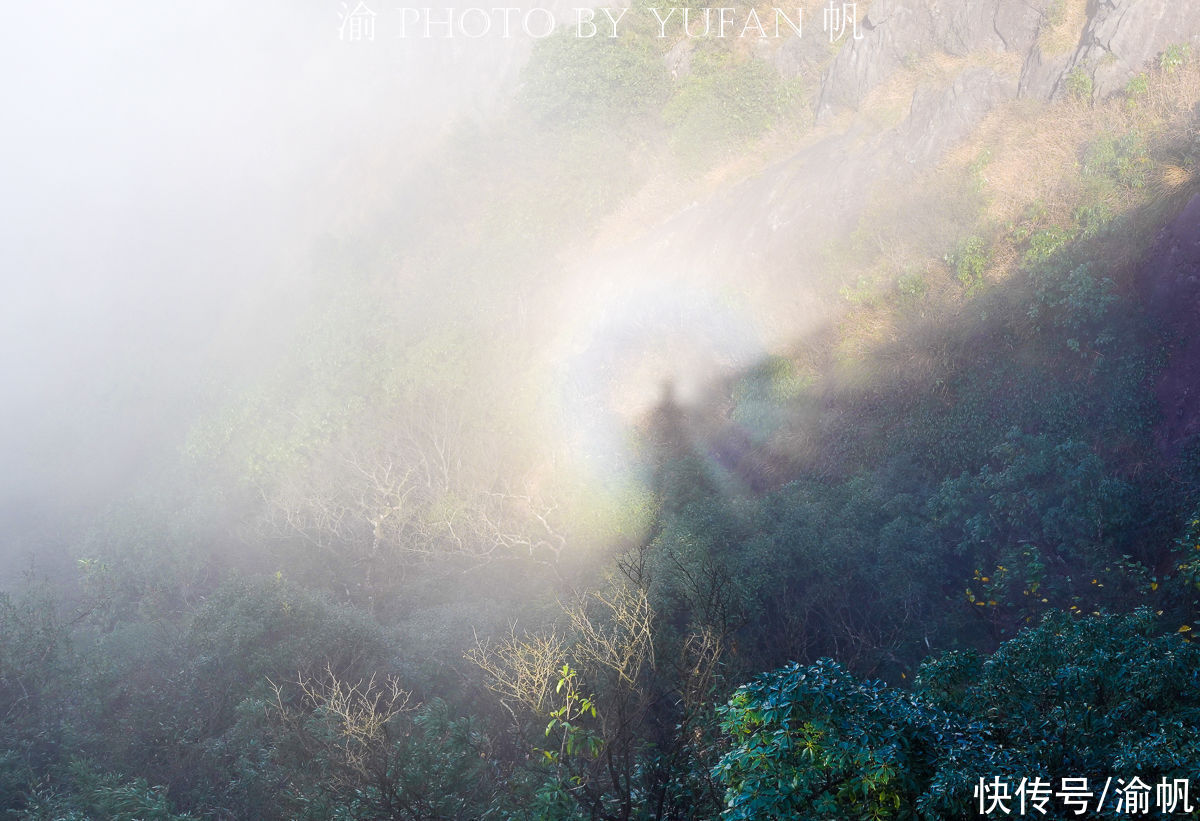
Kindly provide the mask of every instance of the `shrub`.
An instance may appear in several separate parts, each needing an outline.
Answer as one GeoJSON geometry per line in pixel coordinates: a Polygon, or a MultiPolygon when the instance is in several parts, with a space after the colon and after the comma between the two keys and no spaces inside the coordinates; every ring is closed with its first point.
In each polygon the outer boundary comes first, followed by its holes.
{"type": "Polygon", "coordinates": [[[1172,73],[1180,68],[1187,63],[1190,57],[1190,43],[1179,43],[1169,46],[1160,56],[1160,66],[1161,70],[1167,73],[1172,73]]]}
{"type": "MultiPolygon", "coordinates": [[[[975,817],[978,807],[974,789],[984,778],[1008,780],[1014,789],[1022,778],[1055,778],[1062,774],[1104,781],[1115,773],[1136,774],[1151,785],[1159,778],[1187,778],[1200,755],[1200,692],[1195,687],[1200,651],[1175,634],[1157,635],[1154,614],[1142,609],[1131,614],[1077,618],[1057,612],[1005,643],[988,659],[971,652],[946,653],[923,664],[911,694],[876,682],[861,682],[827,659],[808,667],[792,664],[739,687],[720,715],[733,747],[713,770],[726,789],[725,821],[765,818],[853,819],[975,817]]],[[[1051,804],[1049,818],[1072,817],[1065,808],[1051,804]]]]}
{"type": "MultiPolygon", "coordinates": [[[[328,667],[341,676],[360,677],[377,669],[386,657],[388,642],[379,627],[366,615],[351,608],[331,603],[321,596],[295,586],[279,577],[232,581],[215,594],[198,613],[192,625],[190,641],[203,686],[215,696],[223,693],[226,699],[266,685],[266,679],[292,679],[298,672],[310,676],[328,667]]],[[[228,709],[236,702],[226,701],[228,709]]]]}
{"type": "Polygon", "coordinates": [[[714,151],[731,149],[762,134],[776,121],[785,108],[786,89],[773,69],[765,62],[754,59],[736,63],[727,55],[696,59],[693,74],[687,77],[663,110],[664,121],[672,129],[672,140],[677,150],[686,155],[701,156],[714,151]]]}
{"type": "Polygon", "coordinates": [[[714,776],[726,786],[724,821],[751,821],[764,818],[867,819],[919,817],[951,817],[969,805],[971,775],[1013,767],[1012,755],[989,743],[980,725],[924,703],[909,694],[876,681],[860,682],[832,660],[824,659],[806,668],[795,663],[740,687],[721,712],[723,729],[732,737],[733,749],[714,767],[714,776]]]}
{"type": "Polygon", "coordinates": [[[666,98],[669,89],[665,66],[657,52],[653,39],[641,36],[631,30],[619,38],[600,37],[582,38],[565,31],[537,41],[522,75],[523,83],[519,98],[536,118],[545,122],[578,125],[601,122],[619,123],[656,111],[666,98]]]}
{"type": "Polygon", "coordinates": [[[991,260],[991,249],[986,240],[978,236],[972,236],[959,243],[955,251],[946,256],[946,260],[954,270],[961,285],[969,292],[975,291],[982,286],[984,274],[991,260]]]}
{"type": "Polygon", "coordinates": [[[0,813],[18,806],[22,791],[58,762],[64,745],[67,719],[64,709],[74,660],[67,629],[59,616],[57,602],[36,587],[17,597],[0,592],[0,757],[0,813]]]}
{"type": "Polygon", "coordinates": [[[1149,172],[1153,166],[1145,138],[1137,130],[1120,135],[1107,134],[1091,143],[1085,151],[1082,172],[1085,176],[1102,176],[1121,186],[1128,188],[1141,188],[1145,186],[1149,172]]]}
{"type": "Polygon", "coordinates": [[[895,287],[903,304],[913,304],[921,302],[927,295],[929,290],[929,285],[924,275],[918,272],[910,272],[902,275],[896,280],[895,287]]]}
{"type": "Polygon", "coordinates": [[[42,786],[34,790],[26,807],[12,816],[18,821],[87,821],[91,819],[138,819],[142,821],[185,821],[194,817],[187,814],[177,814],[172,811],[164,787],[150,785],[142,778],[124,779],[115,773],[103,773],[87,763],[77,762],[70,767],[64,783],[54,786],[42,786]]]}
{"type": "Polygon", "coordinates": [[[1058,226],[1051,226],[1032,232],[1029,236],[1025,252],[1023,256],[1023,263],[1027,266],[1033,266],[1051,259],[1070,244],[1075,238],[1075,232],[1071,229],[1058,226]]]}
{"type": "Polygon", "coordinates": [[[1089,101],[1093,98],[1094,84],[1092,76],[1082,67],[1076,67],[1065,77],[1065,91],[1070,98],[1083,101],[1089,101]]]}

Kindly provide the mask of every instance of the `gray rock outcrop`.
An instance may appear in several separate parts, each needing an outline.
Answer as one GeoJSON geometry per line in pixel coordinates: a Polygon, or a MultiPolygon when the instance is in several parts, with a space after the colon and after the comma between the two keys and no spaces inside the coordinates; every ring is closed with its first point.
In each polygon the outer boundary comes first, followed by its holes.
{"type": "Polygon", "coordinates": [[[1012,88],[1012,95],[1048,99],[1066,94],[1069,76],[1083,73],[1073,86],[1088,88],[1097,100],[1122,91],[1132,76],[1153,66],[1172,45],[1190,44],[1193,51],[1200,50],[1200,5],[1178,0],[1092,0],[1076,48],[1056,57],[1044,55],[1038,45],[1039,34],[1048,23],[1052,0],[878,0],[869,10],[861,26],[862,38],[845,44],[824,75],[816,113],[820,121],[839,109],[858,108],[874,88],[917,58],[934,52],[958,57],[981,52],[1013,52],[1022,56],[1019,80],[1012,88]]]}
{"type": "Polygon", "coordinates": [[[861,26],[862,39],[846,43],[826,74],[817,106],[818,117],[822,118],[838,108],[857,108],[872,89],[918,57],[935,51],[961,57],[979,51],[1028,53],[1033,47],[1050,0],[952,0],[948,2],[919,2],[915,0],[881,0],[872,5],[861,26]]]}
{"type": "Polygon", "coordinates": [[[896,150],[904,162],[917,168],[927,167],[939,160],[950,148],[967,138],[988,112],[1000,103],[1013,97],[1017,89],[1016,79],[985,67],[972,67],[959,74],[948,88],[926,85],[918,88],[914,95],[908,118],[898,131],[896,150]]]}
{"type": "Polygon", "coordinates": [[[1076,70],[1084,72],[1090,79],[1093,96],[1098,100],[1122,91],[1133,76],[1154,65],[1162,54],[1172,46],[1189,43],[1194,50],[1200,45],[1200,4],[1175,0],[1104,0],[1097,3],[1089,18],[1077,49],[1065,63],[1049,88],[1043,83],[1029,86],[1029,91],[1040,96],[1054,96],[1064,93],[1066,77],[1076,70]]]}

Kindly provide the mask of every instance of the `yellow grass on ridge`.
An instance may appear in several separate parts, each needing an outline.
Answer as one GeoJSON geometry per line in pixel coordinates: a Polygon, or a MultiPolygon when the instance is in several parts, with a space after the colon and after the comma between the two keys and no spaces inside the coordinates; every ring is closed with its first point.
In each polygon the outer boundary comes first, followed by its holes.
{"type": "Polygon", "coordinates": [[[1088,0],[1059,0],[1051,6],[1047,15],[1048,20],[1039,33],[1038,45],[1045,56],[1057,56],[1073,51],[1079,42],[1088,18],[1087,12],[1088,0]]]}

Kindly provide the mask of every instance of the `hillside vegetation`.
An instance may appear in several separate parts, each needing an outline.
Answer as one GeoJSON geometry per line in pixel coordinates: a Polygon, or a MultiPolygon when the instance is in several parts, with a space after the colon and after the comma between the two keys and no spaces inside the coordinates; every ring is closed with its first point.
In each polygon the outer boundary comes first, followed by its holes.
{"type": "MultiPolygon", "coordinates": [[[[655,38],[655,27],[631,25],[620,38],[580,41],[564,33],[536,44],[513,100],[496,118],[457,125],[428,160],[394,180],[381,158],[369,217],[318,246],[291,284],[308,295],[285,353],[251,374],[213,382],[178,456],[77,537],[75,575],[0,593],[0,804],[12,819],[847,819],[972,817],[982,779],[1138,778],[1148,784],[1194,777],[1200,762],[1200,661],[1190,635],[1200,627],[1200,199],[1200,65],[1183,32],[1117,87],[1077,34],[1104,22],[1071,1],[1039,4],[1011,37],[947,46],[940,24],[907,45],[882,22],[894,4],[873,3],[862,42],[771,43],[655,38]],[[754,356],[718,350],[687,386],[648,349],[684,350],[695,337],[662,335],[701,312],[760,320],[754,356]],[[1062,61],[1043,95],[1019,94],[1036,51],[1039,68],[1062,61]],[[853,49],[876,55],[869,76],[849,85],[853,49]]],[[[1075,817],[1061,802],[1044,817],[1075,817]]]]}

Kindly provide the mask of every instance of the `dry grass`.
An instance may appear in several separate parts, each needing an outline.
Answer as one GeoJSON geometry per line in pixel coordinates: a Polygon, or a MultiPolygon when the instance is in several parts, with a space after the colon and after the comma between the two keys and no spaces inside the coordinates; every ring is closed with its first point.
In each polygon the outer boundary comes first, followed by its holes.
{"type": "Polygon", "coordinates": [[[940,52],[928,54],[902,68],[870,91],[859,107],[860,112],[880,129],[890,128],[900,124],[910,112],[914,95],[919,88],[926,85],[948,87],[966,68],[987,67],[1001,75],[1015,79],[1021,72],[1022,56],[1014,52],[977,51],[965,57],[955,56],[940,52]]]}
{"type": "MultiPolygon", "coordinates": [[[[968,305],[967,294],[941,255],[957,241],[973,234],[989,241],[990,259],[983,278],[990,283],[1006,279],[1019,269],[1024,247],[1013,230],[1076,225],[1076,208],[1102,204],[1113,217],[1136,212],[1139,223],[1151,227],[1182,199],[1200,188],[1200,177],[1192,148],[1196,135],[1194,112],[1200,104],[1200,62],[1193,61],[1171,73],[1149,76],[1145,91],[1131,98],[1119,97],[1094,105],[1077,100],[1009,102],[989,115],[967,143],[954,150],[936,170],[911,184],[906,192],[875,192],[860,221],[858,254],[838,256],[845,281],[877,284],[850,289],[853,303],[840,319],[831,351],[831,374],[839,388],[858,388],[892,370],[920,376],[938,367],[938,360],[907,341],[916,328],[905,316],[932,315],[951,317],[968,305]],[[1081,174],[1081,158],[1096,139],[1133,133],[1145,140],[1152,162],[1145,187],[1133,188],[1081,174]],[[904,271],[922,271],[929,290],[915,309],[885,287],[904,271]],[[979,213],[967,213],[973,198],[954,194],[971,188],[978,191],[979,213]],[[913,211],[922,213],[922,230],[910,223],[913,211]],[[923,235],[931,231],[944,240],[942,248],[923,235]],[[912,192],[939,192],[935,200],[912,192]]],[[[920,82],[961,71],[965,61],[940,60],[910,70],[877,92],[870,105],[898,105],[920,82]]],[[[1122,258],[1107,260],[1114,279],[1135,266],[1138,250],[1130,244],[1122,258]]]]}
{"type": "Polygon", "coordinates": [[[582,262],[590,258],[600,249],[614,247],[633,238],[637,238],[659,222],[663,217],[679,210],[686,205],[689,187],[674,176],[660,171],[649,178],[638,191],[621,201],[617,206],[602,217],[596,227],[590,247],[579,249],[578,258],[571,261],[582,262]]]}
{"type": "MultiPolygon", "coordinates": [[[[1068,220],[1079,191],[1079,159],[1085,146],[1101,135],[1138,131],[1149,138],[1152,149],[1186,142],[1194,130],[1191,113],[1200,101],[1200,67],[1193,63],[1170,74],[1160,74],[1150,79],[1147,92],[1133,99],[1115,98],[1094,106],[1078,100],[1061,100],[1050,104],[1017,100],[990,113],[972,140],[952,152],[942,169],[964,174],[985,149],[991,158],[980,170],[988,201],[986,219],[998,225],[1016,224],[1034,202],[1047,206],[1046,221],[1068,220]]],[[[1179,164],[1168,164],[1156,169],[1152,180],[1158,191],[1175,191],[1192,180],[1193,173],[1179,164]]],[[[1109,203],[1118,208],[1129,205],[1129,198],[1109,203]]]]}
{"type": "Polygon", "coordinates": [[[1163,165],[1153,179],[1152,185],[1154,185],[1157,193],[1164,195],[1172,195],[1184,188],[1193,184],[1196,180],[1196,170],[1169,163],[1163,165]]]}
{"type": "Polygon", "coordinates": [[[1088,18],[1087,11],[1088,0],[1059,0],[1049,9],[1046,22],[1038,35],[1038,45],[1045,56],[1057,56],[1073,51],[1079,42],[1088,18]]]}
{"type": "Polygon", "coordinates": [[[1079,159],[1087,145],[1101,136],[1137,132],[1149,140],[1151,155],[1159,158],[1144,192],[1133,195],[1128,191],[1110,191],[1104,201],[1115,214],[1132,207],[1150,197],[1172,196],[1194,181],[1194,172],[1184,165],[1161,159],[1169,149],[1189,142],[1195,134],[1192,113],[1200,100],[1200,67],[1193,63],[1172,73],[1151,78],[1147,92],[1133,99],[1115,98],[1094,106],[1076,100],[1063,100],[1043,106],[1017,102],[996,111],[985,122],[976,139],[957,153],[957,163],[964,166],[969,156],[987,146],[992,158],[982,171],[988,197],[987,217],[997,225],[1016,225],[1035,202],[1045,207],[1044,222],[1062,224],[1068,222],[1075,207],[1087,196],[1095,200],[1098,192],[1086,188],[1079,174],[1079,159]]]}
{"type": "Polygon", "coordinates": [[[880,304],[851,311],[845,314],[838,326],[838,339],[833,354],[834,369],[832,375],[836,389],[861,389],[879,381],[884,374],[880,371],[881,361],[878,353],[895,345],[899,333],[898,316],[889,306],[880,304]]]}
{"type": "Polygon", "coordinates": [[[965,170],[986,150],[991,159],[978,171],[987,196],[986,220],[1001,225],[1017,223],[1032,203],[1039,202],[1051,205],[1062,200],[1061,193],[1069,181],[1078,177],[1080,147],[1095,130],[1095,113],[1085,105],[1074,101],[1065,101],[1049,106],[1020,102],[999,108],[987,117],[977,133],[977,137],[958,149],[945,164],[965,170]]]}
{"type": "MultiPolygon", "coordinates": [[[[979,125],[971,139],[953,151],[937,169],[902,186],[882,185],[861,193],[866,200],[857,232],[843,243],[831,245],[821,267],[837,271],[840,282],[861,284],[847,289],[851,301],[840,300],[835,338],[827,349],[839,387],[864,385],[889,367],[924,373],[934,366],[917,350],[896,340],[912,332],[907,318],[918,314],[950,316],[969,296],[942,256],[970,234],[984,237],[991,249],[984,281],[999,282],[1018,270],[1024,248],[1011,229],[1074,226],[1077,207],[1102,203],[1113,216],[1158,201],[1166,206],[1200,187],[1200,175],[1183,149],[1195,139],[1194,111],[1200,102],[1200,67],[1195,60],[1171,73],[1154,72],[1142,93],[1094,104],[1072,99],[1047,103],[1021,99],[998,107],[979,125]],[[1108,187],[1081,174],[1081,160],[1088,146],[1101,136],[1133,133],[1143,136],[1155,161],[1143,188],[1108,187]],[[894,285],[902,273],[921,271],[929,292],[916,302],[902,298],[894,285]]],[[[704,177],[690,180],[685,193],[675,177],[636,196],[612,224],[613,234],[655,222],[649,217],[684,196],[696,199],[769,167],[769,163],[829,134],[843,132],[855,121],[883,128],[906,117],[914,91],[924,83],[948,83],[968,66],[986,65],[1004,73],[1018,71],[1019,55],[979,54],[964,58],[932,56],[905,68],[873,90],[858,113],[842,112],[799,137],[776,130],[738,157],[714,166],[704,177]]],[[[1062,17],[1046,37],[1071,29],[1084,4],[1066,0],[1062,17]]],[[[1157,212],[1150,207],[1140,219],[1154,220],[1157,212]]]]}
{"type": "Polygon", "coordinates": [[[920,86],[927,84],[945,85],[968,64],[964,58],[956,57],[943,53],[932,53],[901,69],[869,91],[858,110],[881,130],[899,125],[910,112],[914,94],[920,86]]]}

